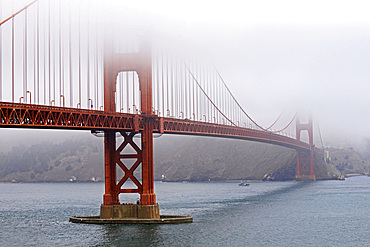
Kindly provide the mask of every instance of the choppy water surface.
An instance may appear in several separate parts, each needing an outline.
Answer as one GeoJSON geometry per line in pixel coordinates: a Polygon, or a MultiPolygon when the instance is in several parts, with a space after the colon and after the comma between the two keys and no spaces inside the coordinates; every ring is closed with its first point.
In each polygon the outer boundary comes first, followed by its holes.
{"type": "MultiPolygon", "coordinates": [[[[0,184],[0,246],[7,246],[370,246],[370,177],[355,177],[342,181],[288,182],[254,182],[248,187],[239,187],[236,182],[181,183],[156,183],[156,193],[162,214],[175,214],[192,215],[195,223],[174,225],[93,225],[73,224],[68,222],[68,216],[79,215],[98,215],[104,188],[104,183],[82,183],[0,184]]],[[[134,202],[137,197],[133,195],[126,199],[134,202]]]]}

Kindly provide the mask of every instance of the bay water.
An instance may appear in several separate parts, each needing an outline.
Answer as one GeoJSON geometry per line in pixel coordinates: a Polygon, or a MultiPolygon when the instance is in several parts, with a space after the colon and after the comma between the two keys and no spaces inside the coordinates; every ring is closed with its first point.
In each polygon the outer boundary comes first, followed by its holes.
{"type": "MultiPolygon", "coordinates": [[[[250,187],[240,186],[235,181],[221,182],[183,183],[155,182],[155,190],[162,214],[191,215],[194,219],[194,223],[169,225],[91,225],[70,223],[67,217],[76,216],[98,215],[104,189],[104,183],[0,183],[0,246],[370,246],[370,177],[351,177],[344,181],[284,182],[251,182],[250,187]]],[[[121,202],[135,202],[138,196],[134,194],[121,198],[121,202]]]]}

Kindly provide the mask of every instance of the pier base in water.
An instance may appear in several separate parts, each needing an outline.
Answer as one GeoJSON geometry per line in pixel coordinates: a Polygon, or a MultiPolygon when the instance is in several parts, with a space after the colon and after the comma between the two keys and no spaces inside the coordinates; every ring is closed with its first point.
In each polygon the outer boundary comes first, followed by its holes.
{"type": "Polygon", "coordinates": [[[128,219],[126,218],[135,219],[159,219],[160,217],[158,204],[154,205],[148,205],[132,204],[130,205],[101,205],[100,214],[100,218],[105,219],[128,219]]]}
{"type": "Polygon", "coordinates": [[[316,176],[314,175],[302,175],[298,176],[300,177],[296,176],[296,181],[314,181],[316,180],[316,176]]]}
{"type": "Polygon", "coordinates": [[[167,215],[159,215],[159,208],[158,204],[154,205],[140,205],[101,205],[100,216],[78,216],[70,217],[69,221],[73,223],[100,224],[170,224],[189,223],[193,222],[193,218],[189,216],[167,215]]]}

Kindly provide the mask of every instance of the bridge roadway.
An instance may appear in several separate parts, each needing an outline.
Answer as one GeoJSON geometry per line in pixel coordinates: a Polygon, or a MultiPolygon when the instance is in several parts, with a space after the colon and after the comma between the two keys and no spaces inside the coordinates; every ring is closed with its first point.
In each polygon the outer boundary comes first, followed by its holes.
{"type": "MultiPolygon", "coordinates": [[[[144,120],[151,119],[154,133],[209,136],[236,139],[240,139],[268,143],[298,150],[310,150],[309,144],[286,136],[264,131],[234,126],[181,119],[170,118],[153,115],[149,118],[143,116],[143,115],[82,109],[40,105],[0,102],[0,128],[25,128],[48,129],[93,130],[139,131],[143,129],[144,120]]],[[[314,147],[314,152],[322,154],[324,150],[314,147]]]]}

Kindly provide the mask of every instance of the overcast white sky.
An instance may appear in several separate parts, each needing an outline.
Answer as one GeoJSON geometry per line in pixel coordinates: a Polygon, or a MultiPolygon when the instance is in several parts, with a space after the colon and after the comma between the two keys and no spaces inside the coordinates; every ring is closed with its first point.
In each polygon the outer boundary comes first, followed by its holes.
{"type": "Polygon", "coordinates": [[[359,136],[370,136],[370,27],[370,1],[332,1],[326,0],[314,1],[225,1],[191,0],[187,1],[134,1],[127,4],[145,13],[144,17],[149,19],[152,27],[161,28],[195,42],[210,54],[223,77],[245,109],[258,121],[266,126],[275,120],[281,111],[301,109],[311,110],[319,123],[325,139],[346,139],[359,136]]]}

